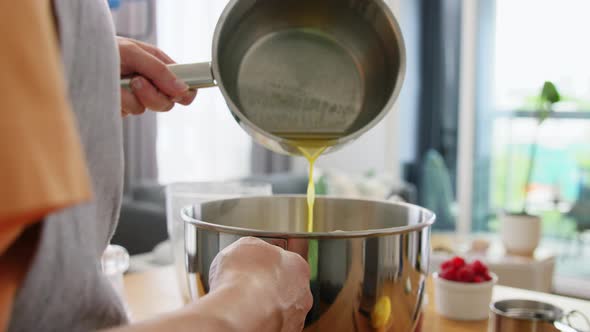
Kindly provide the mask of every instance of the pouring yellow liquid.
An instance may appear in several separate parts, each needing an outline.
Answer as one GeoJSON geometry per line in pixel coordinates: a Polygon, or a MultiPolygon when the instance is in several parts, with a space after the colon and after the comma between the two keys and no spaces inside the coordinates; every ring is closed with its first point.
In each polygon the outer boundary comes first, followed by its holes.
{"type": "Polygon", "coordinates": [[[329,147],[335,144],[339,136],[332,134],[299,134],[273,133],[276,135],[288,140],[289,144],[296,148],[307,160],[309,165],[309,179],[307,191],[307,199],[308,211],[307,226],[306,228],[307,232],[314,232],[314,205],[316,193],[315,191],[314,172],[314,165],[319,156],[329,147]]]}
{"type": "MultiPolygon", "coordinates": [[[[317,159],[327,147],[326,145],[322,146],[318,146],[300,145],[302,144],[296,146],[302,154],[307,159],[309,166],[309,178],[307,190],[307,195],[308,215],[306,228],[307,232],[314,232],[314,207],[316,192],[315,192],[314,169],[314,165],[317,159]]],[[[309,240],[308,256],[307,259],[311,269],[311,273],[310,280],[317,280],[318,249],[318,244],[317,240],[309,240]]]]}
{"type": "MultiPolygon", "coordinates": [[[[308,215],[306,229],[307,232],[314,232],[314,208],[315,196],[314,165],[319,156],[329,147],[335,143],[338,136],[332,135],[313,135],[301,134],[299,135],[275,133],[275,135],[282,137],[288,140],[289,144],[294,147],[307,159],[309,166],[309,178],[307,192],[308,215]]],[[[307,260],[310,267],[311,273],[310,280],[317,280],[318,266],[318,241],[314,239],[309,241],[307,260]]]]}
{"type": "Polygon", "coordinates": [[[314,170],[314,164],[317,159],[326,148],[326,146],[322,147],[317,147],[313,148],[297,146],[304,157],[308,160],[309,168],[309,180],[307,190],[308,217],[307,224],[307,232],[313,232],[314,228],[313,214],[315,198],[315,193],[314,170]]]}

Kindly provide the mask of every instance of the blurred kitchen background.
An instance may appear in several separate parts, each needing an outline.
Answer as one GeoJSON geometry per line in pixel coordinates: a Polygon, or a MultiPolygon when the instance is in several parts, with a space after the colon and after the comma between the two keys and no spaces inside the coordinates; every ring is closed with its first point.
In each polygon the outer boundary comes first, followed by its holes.
{"type": "MultiPolygon", "coordinates": [[[[590,44],[586,42],[590,26],[590,2],[586,0],[387,0],[400,22],[407,46],[407,74],[400,98],[386,119],[358,141],[337,152],[320,158],[318,162],[318,189],[321,193],[384,199],[399,199],[425,206],[435,211],[438,217],[432,244],[441,257],[463,252],[481,256],[506,275],[505,284],[590,298],[590,152],[590,44]],[[503,252],[498,233],[502,211],[513,211],[524,205],[532,213],[541,217],[543,228],[542,240],[533,257],[511,257],[503,252]],[[538,97],[545,81],[553,82],[562,96],[541,126],[538,97]],[[533,147],[538,146],[530,183],[525,185],[533,147]]],[[[121,224],[113,241],[126,247],[132,255],[146,255],[167,238],[164,185],[175,182],[208,181],[262,181],[271,183],[275,193],[305,193],[307,163],[301,158],[291,158],[274,154],[254,144],[232,118],[218,89],[202,89],[191,107],[178,106],[168,114],[149,114],[125,119],[126,197],[121,216],[121,224]]],[[[209,61],[215,24],[227,0],[110,0],[118,34],[155,43],[179,63],[209,61]]]]}

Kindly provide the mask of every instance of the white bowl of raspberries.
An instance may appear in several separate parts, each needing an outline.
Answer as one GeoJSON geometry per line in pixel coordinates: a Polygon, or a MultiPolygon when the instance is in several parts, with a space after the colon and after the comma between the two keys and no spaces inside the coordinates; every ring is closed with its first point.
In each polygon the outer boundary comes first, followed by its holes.
{"type": "Polygon", "coordinates": [[[492,290],[498,279],[496,275],[490,272],[485,264],[478,260],[468,263],[462,257],[455,257],[442,263],[440,272],[434,273],[435,293],[435,306],[438,313],[447,318],[458,320],[483,320],[488,318],[489,307],[492,296],[492,290]]]}

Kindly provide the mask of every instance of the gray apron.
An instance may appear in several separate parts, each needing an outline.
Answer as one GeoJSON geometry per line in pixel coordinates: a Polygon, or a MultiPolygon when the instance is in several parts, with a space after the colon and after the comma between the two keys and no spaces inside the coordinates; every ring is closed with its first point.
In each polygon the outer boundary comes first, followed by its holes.
{"type": "Polygon", "coordinates": [[[114,326],[127,322],[123,306],[109,282],[100,271],[100,258],[116,226],[121,201],[123,177],[122,136],[120,111],[119,70],[119,60],[111,17],[105,0],[55,0],[54,4],[58,21],[62,55],[69,96],[76,119],[92,181],[94,197],[91,202],[64,210],[50,215],[43,221],[38,251],[15,301],[8,331],[90,331],[114,326]]]}

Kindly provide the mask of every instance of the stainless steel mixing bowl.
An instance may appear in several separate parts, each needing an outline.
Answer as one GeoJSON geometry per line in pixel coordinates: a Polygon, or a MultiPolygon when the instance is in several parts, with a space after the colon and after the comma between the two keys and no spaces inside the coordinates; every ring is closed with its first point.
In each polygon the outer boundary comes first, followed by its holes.
{"type": "Polygon", "coordinates": [[[400,28],[386,3],[382,0],[231,0],[218,21],[214,36],[211,63],[172,65],[172,69],[191,86],[195,88],[218,86],[236,120],[257,142],[277,152],[289,154],[302,154],[288,140],[329,139],[333,144],[326,153],[357,138],[380,121],[391,108],[400,91],[405,72],[405,48],[400,28]]]}
{"type": "Polygon", "coordinates": [[[416,206],[391,202],[325,197],[318,197],[315,204],[314,215],[316,233],[306,233],[307,205],[305,196],[269,196],[265,197],[251,197],[212,201],[184,208],[181,214],[185,222],[186,261],[191,295],[194,300],[208,293],[209,288],[208,277],[210,265],[216,255],[225,247],[244,236],[254,236],[300,254],[307,259],[312,271],[310,282],[315,304],[307,316],[305,331],[384,331],[409,332],[413,330],[420,310],[429,263],[430,247],[430,227],[436,218],[432,212],[416,206]]]}

